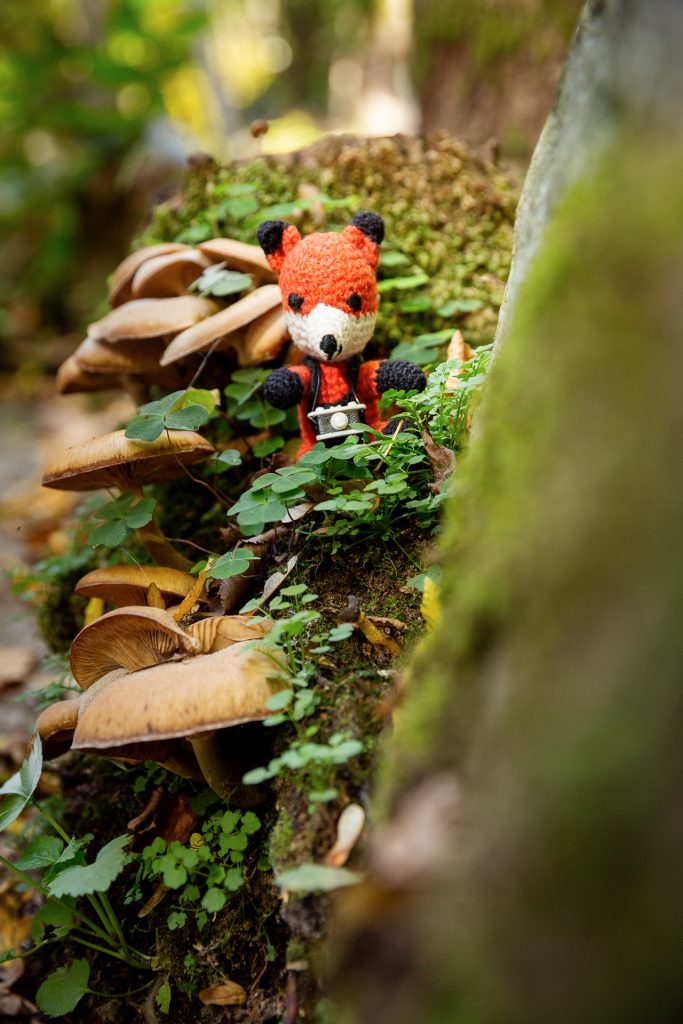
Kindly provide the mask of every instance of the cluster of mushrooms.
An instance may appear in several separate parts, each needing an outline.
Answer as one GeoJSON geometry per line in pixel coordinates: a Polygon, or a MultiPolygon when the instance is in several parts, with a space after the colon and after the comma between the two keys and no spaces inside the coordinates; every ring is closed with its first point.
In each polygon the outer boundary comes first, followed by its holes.
{"type": "Polygon", "coordinates": [[[117,267],[112,276],[109,294],[110,313],[88,327],[87,336],[59,368],[55,385],[61,394],[104,390],[122,386],[138,400],[151,383],[171,391],[186,386],[206,352],[227,352],[243,367],[258,365],[276,357],[289,339],[281,306],[280,291],[260,247],[227,238],[216,238],[195,247],[179,243],[163,243],[136,250],[117,267]],[[243,296],[233,301],[205,297],[191,290],[201,276],[210,267],[239,271],[252,277],[252,285],[243,296]]]}
{"type": "MultiPolygon", "coordinates": [[[[125,565],[97,569],[80,579],[75,593],[101,602],[102,613],[82,629],[71,646],[71,672],[82,693],[78,698],[57,702],[43,711],[37,723],[47,759],[71,750],[103,755],[129,765],[152,759],[180,776],[206,781],[220,796],[246,806],[262,798],[257,788],[240,784],[243,773],[264,759],[262,732],[253,726],[268,716],[267,701],[285,685],[283,669],[273,654],[254,645],[266,630],[243,615],[211,614],[202,575],[197,579],[188,573],[191,563],[171,545],[152,521],[136,531],[139,540],[156,565],[125,565]]],[[[87,337],[58,371],[57,388],[62,393],[123,387],[144,392],[152,383],[166,389],[187,386],[199,360],[216,351],[229,351],[233,363],[248,367],[272,360],[288,341],[279,291],[260,248],[230,239],[215,239],[195,247],[172,243],[141,248],[123,261],[112,276],[109,300],[113,310],[88,328],[87,337]],[[250,274],[253,284],[244,296],[228,304],[188,292],[190,287],[211,264],[250,274]]],[[[69,491],[112,490],[142,496],[142,486],[185,476],[193,464],[214,453],[213,445],[192,430],[173,430],[148,443],[129,439],[122,429],[81,443],[54,457],[45,469],[43,486],[69,491]]]]}

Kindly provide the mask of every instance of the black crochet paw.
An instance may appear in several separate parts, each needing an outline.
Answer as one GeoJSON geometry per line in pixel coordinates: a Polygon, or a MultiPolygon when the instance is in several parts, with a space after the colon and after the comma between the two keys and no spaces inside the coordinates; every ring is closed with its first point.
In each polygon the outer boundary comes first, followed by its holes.
{"type": "Polygon", "coordinates": [[[282,367],[275,370],[269,375],[264,384],[264,396],[268,402],[276,408],[285,410],[299,403],[303,393],[303,384],[299,375],[286,368],[282,367]]]}
{"type": "Polygon", "coordinates": [[[375,377],[376,386],[379,394],[391,389],[405,391],[423,391],[426,386],[426,377],[422,369],[407,360],[395,359],[397,360],[384,360],[380,365],[375,377]]]}

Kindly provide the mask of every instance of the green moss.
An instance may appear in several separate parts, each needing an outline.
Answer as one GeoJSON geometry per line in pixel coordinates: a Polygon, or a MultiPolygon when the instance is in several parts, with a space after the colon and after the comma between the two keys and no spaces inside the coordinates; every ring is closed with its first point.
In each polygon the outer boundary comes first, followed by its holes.
{"type": "MultiPolygon", "coordinates": [[[[392,139],[362,139],[345,136],[330,137],[299,153],[262,158],[221,168],[210,161],[190,171],[181,202],[159,207],[141,243],[178,239],[191,240],[225,234],[254,243],[256,222],[232,218],[224,207],[226,184],[250,183],[256,186],[255,196],[260,208],[296,199],[301,185],[314,185],[333,199],[351,198],[351,207],[335,211],[331,225],[345,223],[357,209],[373,209],[385,218],[387,241],[429,274],[431,282],[421,291],[432,303],[429,311],[404,312],[389,292],[383,296],[376,335],[377,346],[387,348],[413,335],[442,328],[447,322],[434,311],[448,299],[474,299],[482,304],[476,311],[460,315],[456,323],[463,328],[471,345],[491,341],[509,265],[515,196],[505,174],[444,133],[426,140],[399,136],[392,139]]],[[[297,222],[303,232],[317,229],[311,214],[307,213],[297,222]]]]}
{"type": "MultiPolygon", "coordinates": [[[[413,936],[404,976],[393,996],[393,1021],[528,1024],[643,1020],[656,1004],[662,1019],[674,1019],[678,1002],[677,906],[682,905],[678,796],[670,771],[680,751],[683,692],[680,687],[683,479],[672,471],[683,430],[679,385],[683,373],[680,289],[683,152],[662,150],[640,138],[622,140],[588,181],[574,189],[555,218],[518,303],[514,324],[491,375],[476,443],[460,470],[443,547],[443,623],[415,660],[409,692],[387,771],[393,800],[423,776],[445,771],[468,783],[475,810],[475,864],[457,864],[432,895],[373,931],[379,959],[397,931],[413,936]]],[[[370,1008],[385,979],[355,974],[355,1004],[370,1008]]]]}

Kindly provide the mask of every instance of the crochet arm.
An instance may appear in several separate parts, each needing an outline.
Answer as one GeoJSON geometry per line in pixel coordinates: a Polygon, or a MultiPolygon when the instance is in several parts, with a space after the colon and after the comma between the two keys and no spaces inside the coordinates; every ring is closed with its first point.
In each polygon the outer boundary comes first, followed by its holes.
{"type": "Polygon", "coordinates": [[[405,391],[415,390],[422,392],[426,386],[426,377],[422,369],[407,360],[395,359],[397,360],[384,360],[380,362],[379,367],[375,375],[375,385],[379,395],[390,389],[405,391]]]}
{"type": "Polygon", "coordinates": [[[284,410],[297,405],[306,392],[309,381],[309,375],[306,367],[296,367],[292,368],[282,367],[275,370],[269,375],[264,384],[264,396],[268,402],[276,408],[284,410]]]}

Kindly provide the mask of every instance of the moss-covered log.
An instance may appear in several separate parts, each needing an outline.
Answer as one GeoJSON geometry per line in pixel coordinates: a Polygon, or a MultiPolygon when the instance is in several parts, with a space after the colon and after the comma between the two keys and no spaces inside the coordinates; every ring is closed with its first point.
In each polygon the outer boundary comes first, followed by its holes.
{"type": "Polygon", "coordinates": [[[393,818],[376,837],[373,880],[353,905],[353,952],[347,954],[343,976],[354,978],[352,1002],[361,1021],[534,1024],[678,1019],[681,1008],[678,921],[683,904],[680,751],[683,692],[681,688],[683,588],[683,479],[675,467],[683,429],[681,400],[683,308],[680,299],[683,148],[623,137],[594,174],[563,201],[516,305],[515,323],[491,375],[479,436],[458,481],[442,556],[446,567],[441,626],[412,668],[408,699],[387,773],[393,818]],[[430,800],[444,834],[434,833],[428,853],[410,821],[429,821],[430,800]]]}

